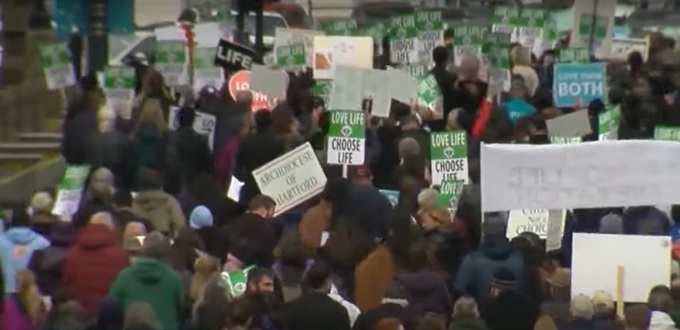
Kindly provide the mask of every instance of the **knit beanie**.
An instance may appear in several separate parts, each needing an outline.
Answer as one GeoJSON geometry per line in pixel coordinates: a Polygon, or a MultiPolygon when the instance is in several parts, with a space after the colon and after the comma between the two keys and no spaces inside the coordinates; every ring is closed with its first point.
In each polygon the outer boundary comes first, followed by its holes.
{"type": "Polygon", "coordinates": [[[209,209],[202,205],[201,205],[194,208],[190,215],[190,219],[189,220],[191,228],[195,229],[199,229],[205,227],[209,227],[213,226],[214,221],[213,216],[209,209]]]}
{"type": "Polygon", "coordinates": [[[623,234],[623,219],[618,214],[610,213],[601,218],[599,228],[599,233],[606,234],[623,234]]]}
{"type": "Polygon", "coordinates": [[[509,269],[505,267],[502,267],[494,271],[492,275],[491,286],[501,289],[511,289],[515,288],[517,283],[517,279],[514,273],[509,269]]]}

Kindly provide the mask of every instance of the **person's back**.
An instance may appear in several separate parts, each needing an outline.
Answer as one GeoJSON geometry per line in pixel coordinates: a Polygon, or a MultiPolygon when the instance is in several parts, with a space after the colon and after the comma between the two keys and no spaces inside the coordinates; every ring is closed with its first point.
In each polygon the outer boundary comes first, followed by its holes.
{"type": "Polygon", "coordinates": [[[28,216],[24,210],[15,209],[12,216],[11,227],[0,235],[0,262],[2,265],[3,277],[5,281],[5,294],[16,292],[15,281],[15,277],[20,270],[26,268],[31,258],[35,251],[42,250],[50,245],[49,241],[44,237],[36,233],[28,227],[28,216]]]}
{"type": "Polygon", "coordinates": [[[45,295],[50,296],[59,291],[63,272],[63,265],[69,250],[76,240],[76,231],[73,225],[67,222],[63,222],[56,225],[52,231],[50,237],[50,246],[42,250],[35,251],[29,263],[28,268],[35,274],[37,284],[41,292],[45,295]]]}

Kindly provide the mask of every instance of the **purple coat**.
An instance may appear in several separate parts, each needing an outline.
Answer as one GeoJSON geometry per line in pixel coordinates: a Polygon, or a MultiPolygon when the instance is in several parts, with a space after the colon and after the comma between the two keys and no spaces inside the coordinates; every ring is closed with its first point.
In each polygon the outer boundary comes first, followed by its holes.
{"type": "Polygon", "coordinates": [[[26,312],[19,299],[16,294],[10,294],[5,296],[3,313],[0,316],[0,329],[7,330],[32,330],[34,329],[32,320],[26,312]]]}

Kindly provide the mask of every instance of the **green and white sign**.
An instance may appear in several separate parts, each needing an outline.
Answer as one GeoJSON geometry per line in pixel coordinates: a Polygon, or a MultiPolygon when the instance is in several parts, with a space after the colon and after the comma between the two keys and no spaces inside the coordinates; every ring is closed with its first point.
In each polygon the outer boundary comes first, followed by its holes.
{"type": "Polygon", "coordinates": [[[485,62],[489,68],[489,80],[491,84],[502,86],[502,91],[509,91],[511,86],[511,73],[510,50],[511,36],[509,33],[499,32],[490,32],[485,34],[484,38],[483,49],[482,47],[485,62]]]}
{"type": "Polygon", "coordinates": [[[348,111],[334,110],[330,112],[330,123],[328,135],[327,154],[327,164],[360,165],[364,164],[365,152],[365,118],[363,112],[355,111],[348,111]]]}
{"type": "Polygon", "coordinates": [[[356,36],[360,35],[357,20],[353,19],[348,20],[344,20],[329,22],[331,23],[322,24],[322,29],[327,35],[336,36],[356,36]]]}
{"type": "Polygon", "coordinates": [[[333,81],[331,80],[325,80],[317,79],[313,88],[312,89],[314,95],[320,97],[324,100],[326,105],[330,105],[330,98],[331,90],[333,85],[333,81]]]}
{"type": "Polygon", "coordinates": [[[422,79],[426,77],[429,73],[429,69],[427,65],[409,65],[407,66],[403,66],[400,68],[404,71],[408,72],[411,76],[416,78],[418,79],[422,79]]]}
{"type": "Polygon", "coordinates": [[[607,37],[607,32],[609,24],[609,18],[605,16],[594,15],[585,13],[581,15],[578,26],[578,35],[580,40],[586,40],[585,44],[587,45],[587,40],[590,40],[592,33],[592,49],[595,54],[599,54],[604,41],[607,37]],[[593,25],[593,20],[594,22],[594,28],[593,25]]]}
{"type": "Polygon", "coordinates": [[[517,40],[517,28],[519,25],[520,14],[519,9],[514,7],[508,6],[495,6],[492,18],[492,32],[498,32],[507,33],[511,35],[513,42],[517,40]]]}
{"type": "Polygon", "coordinates": [[[534,49],[536,43],[540,43],[540,41],[546,18],[546,12],[541,9],[523,9],[520,13],[518,24],[519,25],[518,36],[520,44],[530,50],[534,49]]]}
{"type": "Polygon", "coordinates": [[[454,29],[454,39],[453,44],[454,62],[456,66],[461,65],[463,59],[467,56],[474,56],[483,64],[482,50],[488,29],[487,27],[475,26],[468,26],[466,27],[459,27],[454,29]]]}
{"type": "Polygon", "coordinates": [[[442,13],[439,11],[426,11],[417,13],[415,19],[418,30],[417,40],[418,44],[418,51],[419,55],[418,59],[418,63],[431,63],[431,55],[434,48],[444,44],[443,33],[444,28],[442,18],[442,13]]]}
{"type": "Polygon", "coordinates": [[[570,144],[577,144],[582,142],[582,137],[578,136],[574,137],[570,137],[554,136],[549,136],[549,137],[551,144],[563,144],[561,145],[570,144]]]}
{"type": "Polygon", "coordinates": [[[134,95],[135,81],[135,73],[134,68],[128,67],[106,67],[103,73],[103,89],[108,99],[121,99],[128,100],[134,95]]]}
{"type": "Polygon", "coordinates": [[[457,209],[458,202],[460,198],[463,188],[465,184],[463,181],[443,181],[440,185],[439,193],[436,198],[436,204],[443,207],[453,210],[457,209]]]}
{"type": "Polygon", "coordinates": [[[214,64],[215,52],[215,48],[195,48],[194,53],[194,64],[193,68],[194,72],[194,90],[199,91],[208,85],[219,89],[225,84],[224,69],[214,64]]]}
{"type": "Polygon", "coordinates": [[[46,82],[48,89],[53,90],[59,89],[74,85],[76,84],[70,53],[65,43],[61,43],[59,44],[54,44],[41,46],[39,49],[40,60],[45,76],[46,82]]]}
{"type": "Polygon", "coordinates": [[[296,44],[292,45],[282,46],[276,49],[276,63],[279,68],[285,70],[290,71],[294,71],[302,69],[306,67],[306,55],[304,44],[296,44]]]}
{"type": "Polygon", "coordinates": [[[618,140],[618,130],[620,122],[620,106],[617,106],[612,109],[604,112],[598,115],[598,137],[600,141],[609,140],[618,140]]]}
{"type": "Polygon", "coordinates": [[[407,64],[417,64],[419,60],[419,54],[417,45],[418,41],[418,28],[416,25],[415,15],[411,14],[397,17],[390,18],[388,23],[390,46],[390,60],[392,63],[407,64]]]}
{"type": "Polygon", "coordinates": [[[184,44],[182,41],[159,41],[156,45],[156,60],[155,67],[164,77],[166,85],[171,86],[177,86],[181,84],[181,79],[184,74],[187,61],[184,44]]]}
{"type": "Polygon", "coordinates": [[[247,288],[247,281],[249,272],[257,267],[253,265],[243,269],[239,271],[233,272],[222,272],[221,276],[231,294],[232,297],[238,297],[242,295],[246,292],[247,288]]]}
{"type": "Polygon", "coordinates": [[[654,140],[671,141],[680,141],[680,127],[658,126],[656,126],[654,130],[654,140]]]}
{"type": "Polygon", "coordinates": [[[59,185],[56,200],[53,208],[52,213],[60,217],[61,219],[70,221],[71,216],[77,211],[79,206],[83,188],[83,185],[89,171],[89,166],[68,166],[59,185]]]}
{"type": "Polygon", "coordinates": [[[439,185],[445,181],[461,181],[467,184],[468,178],[467,141],[465,131],[454,131],[450,132],[430,133],[430,148],[432,185],[439,185]]]}
{"type": "Polygon", "coordinates": [[[586,48],[568,48],[566,49],[561,49],[559,55],[559,59],[558,59],[560,63],[590,63],[590,51],[586,48]]]}
{"type": "Polygon", "coordinates": [[[429,108],[433,110],[437,108],[437,104],[441,99],[442,95],[436,80],[433,75],[428,75],[419,80],[418,87],[418,104],[429,108]]]}

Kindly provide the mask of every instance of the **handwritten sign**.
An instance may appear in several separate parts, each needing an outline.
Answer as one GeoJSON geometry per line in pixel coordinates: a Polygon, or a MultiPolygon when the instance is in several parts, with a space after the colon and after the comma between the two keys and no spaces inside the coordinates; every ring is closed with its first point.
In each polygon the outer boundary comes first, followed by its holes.
{"type": "Polygon", "coordinates": [[[509,212],[508,225],[506,231],[506,236],[511,239],[525,232],[531,232],[536,234],[543,239],[545,239],[547,235],[549,219],[549,211],[546,209],[525,209],[521,210],[513,210],[509,212]]]}
{"type": "Polygon", "coordinates": [[[552,209],[589,208],[677,204],[680,197],[680,176],[676,173],[680,165],[680,146],[677,142],[659,141],[626,140],[622,141],[602,141],[579,144],[559,145],[481,145],[481,190],[483,211],[500,211],[539,208],[552,209]]]}

